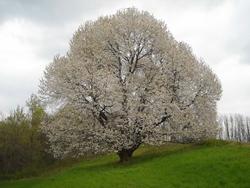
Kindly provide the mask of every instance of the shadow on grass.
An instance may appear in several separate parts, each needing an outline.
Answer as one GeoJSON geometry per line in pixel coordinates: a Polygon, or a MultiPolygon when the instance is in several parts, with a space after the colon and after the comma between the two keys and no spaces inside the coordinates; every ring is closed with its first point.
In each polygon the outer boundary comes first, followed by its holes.
{"type": "Polygon", "coordinates": [[[209,140],[204,142],[193,144],[182,144],[170,143],[160,146],[153,146],[143,145],[137,150],[135,152],[131,160],[125,163],[119,163],[119,157],[115,154],[110,154],[98,156],[94,156],[83,160],[84,165],[79,166],[78,164],[71,169],[72,171],[77,172],[94,172],[94,173],[98,172],[102,172],[111,170],[120,169],[131,167],[159,159],[163,157],[174,155],[182,152],[186,152],[204,148],[216,147],[220,147],[226,145],[238,145],[238,143],[225,141],[215,140],[209,140]]]}
{"type": "Polygon", "coordinates": [[[149,146],[143,146],[136,151],[134,156],[132,157],[130,161],[123,163],[119,163],[118,160],[118,156],[116,161],[109,161],[111,160],[102,163],[96,164],[90,164],[92,165],[76,168],[73,170],[82,171],[89,171],[87,172],[95,171],[93,172],[99,171],[125,168],[139,164],[146,163],[150,161],[155,160],[159,158],[176,154],[181,152],[185,152],[191,150],[195,148],[200,148],[200,146],[193,145],[189,144],[170,144],[166,145],[157,147],[149,146]]]}

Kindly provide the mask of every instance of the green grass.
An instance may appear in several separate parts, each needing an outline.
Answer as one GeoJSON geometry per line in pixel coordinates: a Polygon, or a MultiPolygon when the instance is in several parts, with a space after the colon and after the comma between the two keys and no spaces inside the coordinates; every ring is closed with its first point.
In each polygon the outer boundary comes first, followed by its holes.
{"type": "Polygon", "coordinates": [[[49,172],[37,178],[5,181],[0,182],[0,188],[66,188],[127,188],[150,188],[157,187],[161,188],[174,187],[179,187],[183,188],[188,187],[193,188],[197,187],[204,188],[229,187],[236,188],[243,187],[250,188],[250,145],[218,142],[209,142],[202,145],[188,145],[174,144],[158,147],[141,147],[136,153],[132,161],[126,164],[120,164],[116,162],[118,160],[116,155],[99,156],[99,157],[74,164],[72,166],[49,171],[49,172]]]}

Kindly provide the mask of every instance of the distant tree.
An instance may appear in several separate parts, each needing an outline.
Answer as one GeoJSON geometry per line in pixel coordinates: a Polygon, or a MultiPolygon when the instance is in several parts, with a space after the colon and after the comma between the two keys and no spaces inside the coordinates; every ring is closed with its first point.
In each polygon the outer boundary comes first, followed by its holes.
{"type": "Polygon", "coordinates": [[[29,97],[31,98],[26,102],[26,106],[27,106],[29,110],[29,114],[31,117],[30,116],[31,121],[31,125],[34,127],[35,126],[39,126],[42,122],[45,115],[46,114],[43,106],[41,101],[37,95],[33,94],[29,97]]]}
{"type": "Polygon", "coordinates": [[[56,157],[77,156],[83,155],[88,152],[98,152],[116,151],[122,161],[127,161],[142,143],[153,144],[160,144],[168,140],[177,141],[198,140],[216,135],[217,124],[216,117],[216,103],[219,99],[221,94],[221,86],[216,76],[204,62],[196,58],[187,44],[175,40],[163,22],[157,20],[147,12],[137,10],[133,8],[123,10],[119,11],[114,15],[102,17],[96,21],[87,23],[79,27],[70,43],[70,49],[65,57],[56,56],[51,64],[47,67],[40,85],[40,92],[46,102],[60,105],[55,119],[43,127],[49,138],[51,145],[51,149],[56,157]]]}
{"type": "Polygon", "coordinates": [[[4,115],[0,110],[0,122],[4,120],[4,115]]]}
{"type": "Polygon", "coordinates": [[[219,136],[220,134],[220,139],[229,140],[233,140],[241,142],[250,142],[250,118],[246,116],[244,116],[240,114],[233,114],[229,115],[221,115],[219,119],[220,125],[220,131],[219,136]]]}

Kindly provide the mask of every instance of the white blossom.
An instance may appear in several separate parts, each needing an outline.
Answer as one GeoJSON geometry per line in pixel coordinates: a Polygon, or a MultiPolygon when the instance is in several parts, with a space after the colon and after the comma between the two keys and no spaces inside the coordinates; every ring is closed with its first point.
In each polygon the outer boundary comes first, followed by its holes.
{"type": "Polygon", "coordinates": [[[154,144],[160,144],[166,141],[179,141],[187,139],[195,140],[214,136],[217,127],[216,116],[216,103],[219,99],[221,94],[221,86],[216,76],[204,62],[196,58],[187,44],[175,40],[163,22],[157,20],[147,12],[137,10],[133,8],[118,11],[115,15],[101,17],[93,22],[88,22],[78,28],[71,41],[68,53],[64,56],[56,56],[51,64],[47,67],[40,85],[40,92],[46,101],[50,103],[59,103],[61,107],[54,119],[43,127],[50,140],[52,150],[57,157],[64,157],[69,155],[78,156],[91,152],[97,153],[111,151],[116,151],[121,156],[126,154],[131,156],[133,152],[141,143],[154,144]]]}

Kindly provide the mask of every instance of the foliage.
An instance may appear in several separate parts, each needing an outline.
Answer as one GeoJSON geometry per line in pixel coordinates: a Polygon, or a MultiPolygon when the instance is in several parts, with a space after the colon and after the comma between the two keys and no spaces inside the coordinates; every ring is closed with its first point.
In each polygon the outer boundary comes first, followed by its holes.
{"type": "Polygon", "coordinates": [[[30,100],[26,103],[29,108],[29,113],[24,112],[23,108],[19,107],[12,111],[8,117],[3,119],[0,123],[0,177],[14,177],[19,174],[26,173],[31,174],[35,172],[37,167],[48,162],[53,158],[44,151],[48,147],[45,142],[45,138],[43,134],[39,131],[42,121],[44,117],[45,113],[36,96],[32,95],[30,100]]]}
{"type": "Polygon", "coordinates": [[[96,21],[87,23],[79,27],[70,43],[70,49],[66,56],[56,56],[53,61],[47,68],[40,86],[40,92],[46,101],[60,106],[59,110],[54,121],[48,122],[44,129],[49,138],[54,156],[60,158],[71,156],[77,157],[90,152],[98,153],[116,151],[120,157],[121,161],[129,159],[134,151],[143,143],[158,145],[168,141],[175,141],[188,142],[214,136],[217,130],[216,111],[216,102],[220,99],[221,87],[216,76],[204,62],[196,58],[187,44],[175,40],[163,22],[157,20],[147,12],[141,12],[133,8],[118,11],[115,15],[101,17],[96,21]]]}
{"type": "Polygon", "coordinates": [[[249,145],[219,145],[215,146],[211,145],[207,146],[187,145],[172,144],[172,145],[157,147],[141,147],[135,152],[135,156],[128,164],[122,164],[114,163],[115,155],[109,155],[90,160],[84,161],[64,169],[57,172],[53,171],[39,178],[0,182],[0,187],[9,188],[19,188],[23,187],[42,188],[64,188],[68,187],[73,188],[101,188],[111,187],[124,188],[128,187],[133,188],[139,188],[150,187],[155,188],[170,187],[168,188],[177,187],[193,188],[196,187],[208,188],[215,187],[230,187],[245,188],[249,187],[250,181],[250,163],[249,156],[250,154],[249,145]]]}

